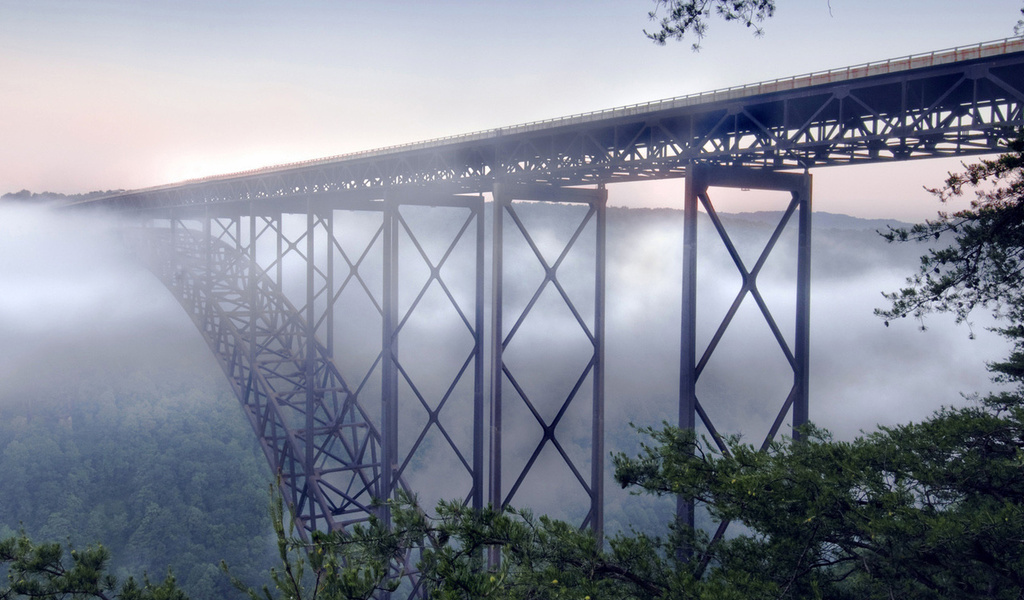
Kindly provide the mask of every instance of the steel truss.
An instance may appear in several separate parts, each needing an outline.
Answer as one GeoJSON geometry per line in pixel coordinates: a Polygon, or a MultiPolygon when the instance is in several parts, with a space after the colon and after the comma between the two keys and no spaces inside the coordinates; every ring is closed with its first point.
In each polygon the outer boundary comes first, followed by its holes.
{"type": "Polygon", "coordinates": [[[821,166],[1001,152],[1024,121],[1024,40],[1007,41],[800,77],[415,144],[141,190],[93,200],[88,203],[124,209],[154,210],[188,206],[217,205],[274,199],[286,202],[307,197],[381,198],[388,188],[427,186],[441,193],[488,193],[495,181],[579,185],[683,176],[688,163],[799,169],[821,166]]]}
{"type": "MultiPolygon", "coordinates": [[[[202,331],[234,388],[273,469],[280,473],[287,500],[304,535],[317,530],[341,530],[374,514],[389,522],[386,502],[400,491],[417,492],[407,479],[455,464],[464,476],[461,500],[474,508],[483,507],[484,463],[489,462],[488,500],[497,507],[515,503],[541,466],[539,459],[545,452],[572,475],[559,483],[567,504],[582,495],[586,505],[579,524],[603,535],[604,471],[604,359],[606,190],[506,183],[494,187],[490,353],[490,453],[484,456],[484,198],[392,190],[383,200],[327,205],[308,197],[301,215],[261,211],[255,202],[247,215],[170,219],[168,227],[150,227],[150,245],[157,271],[202,331]],[[535,398],[508,357],[546,292],[565,307],[570,325],[585,336],[588,354],[568,393],[553,403],[535,398]],[[361,337],[336,340],[343,296],[362,297],[379,317],[380,345],[369,368],[344,371],[333,352],[367,344],[361,337]],[[554,253],[544,251],[518,208],[523,201],[580,205],[584,212],[554,253]],[[410,329],[420,311],[429,310],[426,320],[435,320],[438,297],[453,317],[466,351],[444,366],[432,339],[425,350],[410,329]],[[592,312],[578,286],[565,285],[567,257],[592,235],[594,248],[592,312]],[[535,433],[514,432],[515,445],[530,456],[512,470],[511,485],[502,478],[510,466],[503,450],[507,409],[515,406],[531,415],[535,433]],[[505,250],[514,240],[525,244],[542,275],[535,288],[506,278],[505,250]],[[361,241],[351,245],[336,225],[356,211],[380,216],[361,241]],[[471,255],[469,290],[455,291],[449,266],[459,248],[471,255]],[[589,418],[589,458],[567,451],[566,435],[579,444],[580,404],[589,418]],[[449,237],[435,227],[423,228],[409,212],[425,208],[444,212],[449,237]],[[289,284],[304,291],[301,305],[291,304],[285,291],[289,284]],[[452,435],[471,411],[472,437],[452,435]],[[523,301],[521,309],[505,314],[513,287],[523,301]],[[430,377],[447,376],[442,386],[422,384],[424,362],[430,377]],[[379,377],[379,413],[369,409],[376,400],[372,384],[379,377]],[[301,287],[287,280],[288,273],[302,270],[301,287]]],[[[688,166],[685,197],[679,425],[690,430],[702,425],[722,453],[729,450],[698,396],[696,384],[742,304],[749,299],[757,307],[791,369],[793,381],[761,445],[766,449],[790,414],[795,439],[808,416],[811,175],[697,164],[688,166]],[[741,287],[706,346],[697,347],[697,230],[698,206],[703,207],[738,271],[741,287]],[[709,191],[716,186],[788,192],[787,208],[752,266],[744,262],[716,210],[709,191]],[[798,238],[795,331],[789,334],[780,329],[758,286],[758,277],[781,236],[795,220],[798,238]]],[[[694,504],[683,497],[676,507],[683,521],[693,525],[694,504]]],[[[410,595],[421,593],[413,574],[410,595]]],[[[721,537],[729,523],[723,523],[714,536],[721,537]]],[[[457,495],[460,488],[448,486],[444,492],[457,495]]]]}
{"type": "Polygon", "coordinates": [[[544,186],[497,184],[494,189],[493,236],[493,293],[492,300],[490,501],[493,506],[506,506],[512,503],[528,475],[539,468],[536,462],[545,448],[552,447],[587,499],[588,507],[581,526],[593,528],[600,536],[603,528],[604,418],[604,369],[606,212],[607,194],[606,189],[562,189],[544,186]],[[576,379],[571,391],[559,401],[553,416],[526,389],[515,373],[515,367],[506,360],[506,353],[542,295],[548,289],[554,290],[587,340],[590,353],[582,370],[568,375],[576,379]],[[554,260],[545,256],[516,210],[515,200],[579,203],[587,207],[586,212],[554,260]],[[520,313],[505,322],[505,274],[506,216],[511,222],[510,233],[523,239],[544,272],[539,285],[526,295],[530,298],[520,313]],[[570,294],[559,278],[559,269],[589,224],[593,226],[595,250],[593,312],[591,320],[586,319],[577,306],[581,299],[570,294]],[[538,438],[521,433],[515,439],[516,447],[530,449],[525,465],[514,474],[514,480],[507,490],[503,487],[503,419],[507,408],[506,399],[524,406],[540,428],[538,438]],[[580,394],[589,379],[591,389],[590,474],[570,456],[559,436],[559,427],[571,406],[586,400],[580,394]]]}
{"type": "Polygon", "coordinates": [[[802,169],[821,166],[1000,152],[1022,122],[1021,108],[1024,103],[1024,73],[1020,62],[1002,65],[964,64],[872,77],[675,109],[631,121],[622,120],[590,124],[527,136],[501,146],[510,175],[564,184],[575,184],[681,176],[687,163],[802,169]]]}
{"type": "MultiPolygon", "coordinates": [[[[379,496],[380,464],[380,434],[337,370],[326,347],[312,336],[310,322],[284,297],[275,281],[252,261],[243,242],[241,220],[206,219],[200,231],[174,219],[166,229],[148,228],[149,263],[168,288],[172,290],[208,343],[238,397],[271,466],[280,476],[284,493],[302,533],[343,527],[368,518],[373,498],[379,496]]],[[[279,218],[264,222],[263,231],[275,228],[279,218]]],[[[252,219],[250,233],[257,227],[252,219]]]]}
{"type": "MultiPolygon", "coordinates": [[[[808,174],[779,173],[753,169],[738,169],[704,165],[690,165],[684,199],[684,232],[681,359],[680,380],[679,428],[695,430],[699,420],[720,452],[727,455],[731,452],[697,396],[697,382],[744,301],[748,299],[754,302],[792,370],[793,382],[761,446],[762,452],[775,439],[787,416],[791,415],[793,439],[800,439],[800,427],[808,422],[808,411],[811,227],[811,204],[812,176],[808,174]],[[698,349],[697,330],[697,259],[698,255],[697,232],[698,206],[703,207],[736,267],[741,280],[740,289],[706,346],[698,349]],[[786,192],[790,194],[788,205],[754,264],[748,267],[744,262],[713,205],[709,191],[712,187],[723,187],[786,192]],[[781,329],[758,288],[758,276],[782,235],[795,217],[797,238],[795,308],[795,329],[789,336],[781,329]]],[[[676,514],[688,525],[694,526],[694,504],[686,498],[679,498],[676,514]]],[[[722,522],[713,539],[719,539],[724,533],[729,522],[722,522]]]]}
{"type": "MultiPolygon", "coordinates": [[[[421,457],[424,438],[436,431],[431,441],[442,440],[465,473],[462,495],[467,504],[480,509],[483,501],[483,229],[483,198],[477,197],[406,198],[397,195],[380,202],[349,204],[339,211],[308,201],[304,222],[288,224],[281,212],[262,214],[253,205],[249,215],[170,219],[165,227],[147,227],[145,245],[153,269],[182,304],[213,350],[253,427],[272,469],[280,475],[284,495],[304,536],[316,530],[341,530],[374,514],[389,520],[387,504],[379,502],[410,488],[404,477],[411,461],[421,457]],[[444,392],[434,397],[423,391],[411,374],[407,363],[420,357],[403,357],[398,346],[425,293],[432,288],[440,288],[463,326],[472,350],[457,365],[444,392]],[[344,295],[362,296],[380,317],[380,349],[369,368],[343,374],[334,358],[336,321],[347,316],[336,307],[344,295]],[[462,225],[440,256],[430,256],[403,214],[404,207],[427,205],[462,214],[462,225]],[[377,231],[351,249],[335,230],[336,213],[371,211],[382,215],[377,231]],[[468,245],[473,258],[469,307],[447,280],[445,267],[453,252],[468,245]],[[411,303],[399,304],[398,269],[418,261],[428,266],[429,276],[411,303]],[[284,263],[303,265],[303,304],[295,306],[284,291],[290,271],[284,263]],[[378,376],[382,391],[378,413],[362,398],[378,376]],[[450,435],[450,421],[466,422],[468,413],[472,431],[468,440],[450,435]],[[418,423],[409,414],[413,403],[427,416],[418,423]],[[374,286],[368,272],[384,273],[382,285],[374,286]],[[400,241],[412,244],[416,253],[399,252],[400,241]],[[375,249],[382,260],[371,266],[375,249]],[[399,440],[414,440],[404,447],[399,440]]],[[[343,340],[345,345],[368,344],[368,340],[343,340]]],[[[452,482],[446,491],[457,494],[459,482],[452,482]]],[[[429,473],[430,465],[416,467],[429,473]]]]}
{"type": "MultiPolygon", "coordinates": [[[[384,434],[384,488],[391,496],[398,487],[397,482],[409,476],[412,462],[422,455],[428,438],[433,441],[430,460],[439,468],[443,462],[456,464],[469,483],[460,491],[458,481],[447,480],[445,500],[460,494],[463,503],[478,509],[483,507],[484,455],[484,220],[482,195],[474,197],[404,193],[397,191],[385,198],[383,232],[384,262],[383,350],[384,368],[382,427],[384,434]],[[418,311],[426,311],[424,299],[432,289],[442,296],[449,315],[455,317],[459,334],[468,345],[465,354],[456,357],[454,364],[443,365],[435,340],[424,350],[430,354],[403,351],[402,339],[418,311]],[[459,225],[449,239],[432,255],[424,242],[424,233],[436,242],[441,234],[437,230],[417,231],[402,209],[417,206],[443,210],[459,225]],[[445,277],[446,267],[461,244],[472,252],[472,288],[460,300],[445,277]],[[399,269],[407,271],[414,263],[428,272],[421,285],[410,287],[409,301],[402,302],[399,269]],[[434,384],[432,395],[413,374],[412,365],[430,363],[430,374],[445,377],[443,385],[434,384]],[[470,440],[460,439],[456,431],[467,420],[472,424],[470,440]],[[400,248],[402,242],[407,243],[410,250],[404,258],[400,248]]],[[[430,476],[431,464],[415,467],[430,476]]],[[[431,313],[423,319],[434,319],[431,313]]]]}

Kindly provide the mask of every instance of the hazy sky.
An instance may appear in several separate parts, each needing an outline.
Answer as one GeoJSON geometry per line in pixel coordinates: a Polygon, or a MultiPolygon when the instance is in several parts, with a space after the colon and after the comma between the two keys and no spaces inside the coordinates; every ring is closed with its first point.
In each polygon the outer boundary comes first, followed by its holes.
{"type": "MultiPolygon", "coordinates": [[[[741,26],[714,21],[701,53],[692,52],[687,42],[658,47],[643,36],[651,0],[530,0],[353,2],[345,0],[250,1],[0,0],[0,193],[26,188],[70,193],[100,189],[145,187],[184,179],[485,129],[1008,37],[1022,7],[1020,0],[780,0],[776,17],[765,24],[765,35],[757,39],[741,26]]],[[[954,161],[816,170],[816,209],[868,217],[923,218],[934,214],[935,204],[921,189],[921,184],[937,185],[954,161]]],[[[682,185],[612,195],[612,203],[663,204],[682,185]]]]}

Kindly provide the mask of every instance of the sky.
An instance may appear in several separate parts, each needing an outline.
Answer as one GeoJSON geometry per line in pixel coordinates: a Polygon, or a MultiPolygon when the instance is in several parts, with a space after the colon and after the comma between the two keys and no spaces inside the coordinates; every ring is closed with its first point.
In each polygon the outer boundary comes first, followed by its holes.
{"type": "MultiPolygon", "coordinates": [[[[713,20],[700,53],[684,41],[658,46],[645,38],[651,0],[532,0],[355,2],[347,0],[247,1],[151,0],[0,0],[0,193],[22,190],[74,193],[103,189],[133,189],[205,176],[457,134],[687,94],[1009,37],[1020,14],[1021,0],[985,0],[968,5],[961,0],[782,0],[759,38],[740,25],[713,20]]],[[[918,220],[935,215],[936,203],[921,187],[938,185],[958,161],[934,160],[908,164],[817,169],[815,173],[815,209],[864,217],[918,220]]],[[[611,191],[611,204],[642,206],[673,205],[683,189],[679,181],[611,191]]]]}

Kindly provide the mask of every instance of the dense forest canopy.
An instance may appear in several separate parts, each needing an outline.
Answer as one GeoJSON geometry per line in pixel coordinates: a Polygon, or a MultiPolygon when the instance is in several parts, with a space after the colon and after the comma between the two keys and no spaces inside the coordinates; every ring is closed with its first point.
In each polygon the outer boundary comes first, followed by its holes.
{"type": "MultiPolygon", "coordinates": [[[[114,349],[99,351],[96,363],[74,367],[54,356],[52,380],[0,395],[0,507],[0,539],[21,531],[35,539],[66,542],[79,547],[101,543],[112,553],[111,573],[121,577],[146,573],[162,578],[171,568],[182,588],[194,598],[223,597],[232,588],[217,566],[222,559],[232,562],[241,578],[260,582],[275,553],[267,516],[268,486],[273,479],[232,394],[207,356],[201,355],[147,365],[114,349]]],[[[122,350],[139,351],[134,343],[122,350]]],[[[160,354],[141,350],[152,359],[160,354]]]]}

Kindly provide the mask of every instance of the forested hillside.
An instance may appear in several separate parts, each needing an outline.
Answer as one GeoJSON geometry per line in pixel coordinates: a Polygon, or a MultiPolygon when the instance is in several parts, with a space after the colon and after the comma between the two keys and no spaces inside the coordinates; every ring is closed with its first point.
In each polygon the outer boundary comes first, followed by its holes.
{"type": "Polygon", "coordinates": [[[224,558],[245,578],[261,581],[270,564],[273,550],[267,515],[269,472],[235,400],[210,376],[192,377],[180,370],[167,374],[143,370],[113,371],[71,382],[41,397],[6,398],[0,413],[0,507],[0,537],[7,537],[21,526],[33,539],[66,540],[81,546],[101,542],[113,552],[115,572],[139,574],[145,571],[161,579],[169,566],[185,590],[197,598],[222,596],[229,587],[217,564],[224,558]],[[174,382],[168,376],[186,376],[174,382]]]}
{"type": "MultiPolygon", "coordinates": [[[[151,330],[148,335],[109,347],[88,347],[71,331],[67,337],[79,348],[51,348],[34,356],[33,364],[22,364],[17,380],[8,372],[0,384],[0,539],[23,529],[33,540],[66,541],[79,547],[101,543],[113,554],[112,571],[120,576],[148,574],[161,581],[170,567],[182,588],[194,598],[221,598],[236,594],[217,566],[223,558],[239,576],[254,583],[264,581],[275,554],[267,507],[271,474],[233,395],[202,342],[183,346],[151,330]],[[160,348],[161,342],[171,344],[171,353],[160,348]]],[[[100,337],[96,342],[104,344],[111,340],[100,337]]]]}

